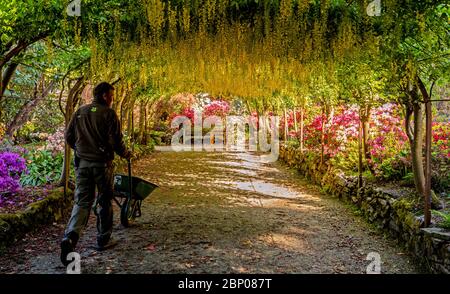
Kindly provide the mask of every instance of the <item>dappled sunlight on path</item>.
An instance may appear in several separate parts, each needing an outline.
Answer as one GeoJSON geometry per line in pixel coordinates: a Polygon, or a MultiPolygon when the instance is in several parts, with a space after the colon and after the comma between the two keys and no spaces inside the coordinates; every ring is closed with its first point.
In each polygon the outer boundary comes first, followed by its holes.
{"type": "MultiPolygon", "coordinates": [[[[142,214],[129,229],[119,225],[118,212],[116,208],[114,234],[119,243],[113,250],[97,253],[91,248],[95,239],[95,220],[93,216],[78,249],[82,257],[82,272],[87,273],[364,273],[368,264],[367,254],[374,251],[381,254],[383,273],[407,273],[416,272],[415,266],[408,256],[391,241],[385,239],[343,204],[332,198],[319,192],[317,187],[310,185],[295,172],[278,163],[265,164],[260,162],[257,155],[248,153],[176,152],[158,151],[134,164],[134,174],[161,186],[143,202],[142,214]]],[[[65,272],[59,264],[57,249],[53,252],[39,251],[23,262],[7,266],[0,260],[3,272],[65,272]]]]}

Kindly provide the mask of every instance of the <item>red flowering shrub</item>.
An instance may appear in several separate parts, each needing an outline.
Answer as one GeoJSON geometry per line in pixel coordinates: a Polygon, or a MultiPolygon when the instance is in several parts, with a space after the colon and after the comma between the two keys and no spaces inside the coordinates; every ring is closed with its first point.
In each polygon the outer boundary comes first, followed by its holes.
{"type": "MultiPolygon", "coordinates": [[[[325,144],[324,153],[331,157],[335,156],[338,152],[343,151],[349,141],[356,139],[358,135],[359,117],[357,110],[354,108],[346,108],[342,107],[330,118],[325,123],[325,134],[324,132],[325,144]]],[[[319,114],[313,119],[311,123],[306,126],[305,131],[305,142],[308,149],[319,150],[321,149],[322,121],[327,118],[319,114]]]]}
{"type": "Polygon", "coordinates": [[[441,157],[445,158],[450,159],[450,122],[442,123],[434,122],[432,128],[433,151],[435,156],[441,157]]]}
{"type": "Polygon", "coordinates": [[[230,106],[228,102],[219,100],[216,100],[205,106],[203,110],[203,117],[214,116],[224,117],[228,114],[230,110],[230,106]]]}
{"type": "MultiPolygon", "coordinates": [[[[289,138],[299,138],[300,134],[299,131],[295,132],[295,127],[294,112],[290,110],[287,114],[288,135],[289,138]]],[[[284,114],[280,119],[280,134],[284,134],[285,122],[284,114]]],[[[300,128],[301,115],[301,111],[296,111],[296,115],[297,127],[300,128]]],[[[305,115],[304,118],[305,120],[305,115]]]]}
{"type": "MultiPolygon", "coordinates": [[[[206,105],[201,113],[202,117],[202,119],[204,119],[209,116],[218,116],[223,118],[228,114],[230,110],[230,106],[228,102],[216,100],[217,101],[212,101],[210,104],[206,105]]],[[[179,113],[172,113],[169,117],[169,121],[172,121],[175,117],[180,116],[185,116],[189,119],[191,120],[192,125],[194,125],[195,108],[191,107],[186,107],[179,113]]]]}
{"type": "Polygon", "coordinates": [[[437,192],[448,192],[450,187],[450,144],[449,140],[450,136],[450,122],[434,122],[432,128],[432,181],[432,188],[437,192]]]}

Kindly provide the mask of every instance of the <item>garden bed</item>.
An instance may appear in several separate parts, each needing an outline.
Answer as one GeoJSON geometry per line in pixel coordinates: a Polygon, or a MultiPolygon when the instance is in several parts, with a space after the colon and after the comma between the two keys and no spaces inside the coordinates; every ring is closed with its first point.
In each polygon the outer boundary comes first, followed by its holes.
{"type": "MultiPolygon", "coordinates": [[[[280,146],[280,159],[298,170],[301,174],[315,183],[321,185],[324,191],[358,207],[369,222],[376,224],[382,229],[387,231],[397,239],[423,263],[433,272],[450,274],[450,233],[442,228],[423,228],[423,216],[414,194],[405,192],[393,187],[381,187],[371,183],[358,188],[358,178],[354,176],[348,176],[327,164],[320,164],[320,160],[312,159],[304,155],[295,147],[280,146]]],[[[434,226],[440,218],[434,216],[434,226]]]]}
{"type": "Polygon", "coordinates": [[[35,197],[38,201],[28,204],[27,205],[25,200],[22,205],[17,206],[25,209],[18,210],[8,206],[0,211],[0,249],[12,244],[21,238],[27,233],[34,230],[40,226],[52,223],[61,219],[63,215],[69,213],[72,203],[73,194],[70,190],[68,197],[66,199],[64,196],[63,188],[57,188],[49,191],[48,192],[44,199],[44,193],[35,193],[35,197]],[[38,200],[41,196],[43,200],[38,200]]]}
{"type": "Polygon", "coordinates": [[[5,214],[16,213],[24,209],[31,204],[45,199],[53,189],[57,188],[53,185],[49,184],[41,187],[24,187],[19,191],[13,194],[7,194],[0,196],[0,214],[5,214]]]}

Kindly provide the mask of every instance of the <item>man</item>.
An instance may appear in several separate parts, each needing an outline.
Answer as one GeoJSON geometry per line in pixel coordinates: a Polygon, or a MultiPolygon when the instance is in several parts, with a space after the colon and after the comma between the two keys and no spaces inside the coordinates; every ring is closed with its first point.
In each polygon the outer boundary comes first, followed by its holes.
{"type": "Polygon", "coordinates": [[[97,218],[97,249],[102,250],[106,249],[112,233],[113,217],[112,203],[113,195],[113,166],[114,152],[124,158],[128,159],[132,156],[125,146],[121,132],[120,122],[114,110],[110,108],[113,100],[114,90],[113,86],[104,81],[95,87],[93,103],[80,107],[74,114],[66,131],[65,138],[70,147],[75,150],[75,170],[76,178],[75,203],[61,245],[61,260],[64,265],[68,266],[67,255],[73,252],[83,230],[87,224],[90,212],[95,199],[95,187],[98,191],[97,202],[99,208],[97,218]]]}

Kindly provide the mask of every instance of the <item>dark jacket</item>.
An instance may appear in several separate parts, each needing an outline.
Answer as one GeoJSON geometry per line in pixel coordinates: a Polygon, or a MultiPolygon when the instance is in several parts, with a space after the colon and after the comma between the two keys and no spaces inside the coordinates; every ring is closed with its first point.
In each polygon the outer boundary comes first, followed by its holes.
{"type": "Polygon", "coordinates": [[[66,141],[76,152],[75,156],[84,160],[100,162],[108,162],[114,160],[114,151],[120,156],[125,158],[129,158],[130,154],[123,141],[121,130],[120,122],[114,110],[107,106],[105,102],[100,100],[96,100],[91,104],[85,105],[79,108],[73,115],[65,134],[66,141]]]}

